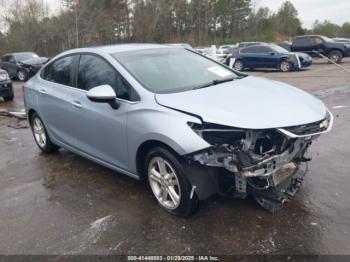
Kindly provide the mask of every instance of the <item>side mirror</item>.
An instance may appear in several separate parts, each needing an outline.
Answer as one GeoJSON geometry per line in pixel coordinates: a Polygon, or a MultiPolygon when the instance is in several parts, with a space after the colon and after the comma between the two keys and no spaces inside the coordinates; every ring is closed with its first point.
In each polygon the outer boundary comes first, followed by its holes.
{"type": "Polygon", "coordinates": [[[273,56],[277,53],[274,52],[271,52],[270,55],[273,56]]]}
{"type": "Polygon", "coordinates": [[[87,96],[88,99],[93,102],[100,103],[108,103],[113,109],[117,109],[119,108],[119,104],[116,99],[116,94],[112,87],[109,85],[102,85],[93,88],[88,91],[87,96]]]}

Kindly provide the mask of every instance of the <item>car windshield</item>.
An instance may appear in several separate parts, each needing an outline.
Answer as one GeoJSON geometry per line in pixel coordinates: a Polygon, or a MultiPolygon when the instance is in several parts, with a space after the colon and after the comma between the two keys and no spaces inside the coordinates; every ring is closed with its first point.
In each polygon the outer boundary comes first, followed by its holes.
{"type": "Polygon", "coordinates": [[[228,79],[235,79],[239,76],[225,67],[200,55],[185,49],[179,48],[165,48],[163,49],[150,49],[137,51],[116,53],[111,55],[119,62],[146,88],[155,93],[171,93],[185,91],[214,83],[218,83],[228,79]]]}
{"type": "Polygon", "coordinates": [[[322,39],[326,42],[335,42],[333,39],[323,36],[322,35],[322,39]]]}
{"type": "Polygon", "coordinates": [[[21,62],[31,59],[39,57],[37,54],[33,53],[22,53],[20,54],[16,54],[15,56],[17,61],[21,62]]]}

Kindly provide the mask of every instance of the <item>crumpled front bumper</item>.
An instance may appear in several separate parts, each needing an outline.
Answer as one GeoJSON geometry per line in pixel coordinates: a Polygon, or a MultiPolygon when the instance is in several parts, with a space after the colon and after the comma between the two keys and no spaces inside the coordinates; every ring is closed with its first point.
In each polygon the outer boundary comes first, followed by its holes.
{"type": "MultiPolygon", "coordinates": [[[[306,157],[306,153],[312,142],[322,134],[328,132],[332,129],[333,121],[333,116],[328,112],[325,120],[302,126],[279,129],[265,135],[263,131],[248,131],[254,133],[249,135],[242,149],[238,144],[214,146],[206,150],[189,155],[188,159],[202,165],[226,170],[217,176],[220,192],[232,195],[237,198],[245,198],[249,195],[255,198],[258,203],[272,213],[281,209],[284,203],[289,202],[299,189],[303,181],[307,169],[303,167],[312,159],[306,157]],[[264,143],[270,143],[276,141],[276,145],[269,145],[273,150],[267,151],[262,149],[264,143]],[[281,150],[276,150],[278,143],[282,144],[281,150]],[[260,155],[258,153],[260,145],[260,151],[266,152],[260,155]],[[270,136],[271,141],[267,140],[270,136]]],[[[208,132],[213,132],[211,128],[208,132]]]]}

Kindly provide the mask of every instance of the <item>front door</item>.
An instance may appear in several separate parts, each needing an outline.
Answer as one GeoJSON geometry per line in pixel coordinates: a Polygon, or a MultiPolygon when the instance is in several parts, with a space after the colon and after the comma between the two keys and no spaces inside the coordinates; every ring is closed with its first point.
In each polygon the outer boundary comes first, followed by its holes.
{"type": "Polygon", "coordinates": [[[76,86],[79,91],[74,97],[72,102],[75,106],[73,114],[75,121],[75,125],[74,136],[77,137],[76,145],[80,150],[108,163],[127,170],[129,165],[128,157],[127,136],[126,132],[127,122],[127,115],[133,105],[126,100],[130,97],[121,89],[125,90],[124,82],[121,81],[121,77],[114,67],[105,60],[97,55],[83,54],[80,59],[78,69],[76,86]],[[124,100],[121,100],[119,109],[112,108],[109,104],[92,102],[88,99],[86,95],[89,90],[95,87],[108,84],[115,90],[117,94],[122,94],[124,100]]]}

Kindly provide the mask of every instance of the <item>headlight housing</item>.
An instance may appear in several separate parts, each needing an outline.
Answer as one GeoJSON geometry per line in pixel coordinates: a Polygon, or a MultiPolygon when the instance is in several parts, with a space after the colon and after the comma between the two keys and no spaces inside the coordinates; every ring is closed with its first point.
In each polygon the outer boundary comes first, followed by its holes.
{"type": "Polygon", "coordinates": [[[350,49],[350,43],[346,43],[344,44],[346,48],[350,49]]]}
{"type": "Polygon", "coordinates": [[[246,130],[230,127],[209,123],[198,124],[196,123],[188,122],[189,127],[207,142],[212,145],[221,145],[225,144],[236,145],[240,143],[242,139],[246,139],[246,130]]]}
{"type": "Polygon", "coordinates": [[[1,73],[0,76],[0,81],[5,81],[10,80],[10,78],[8,74],[9,73],[1,73]]]}

